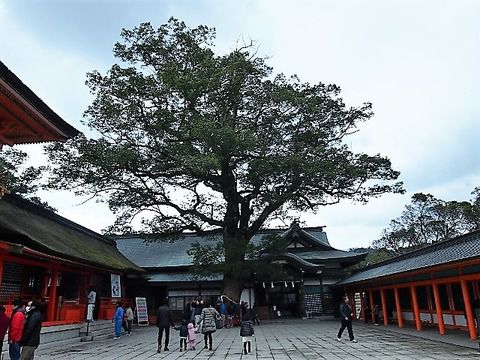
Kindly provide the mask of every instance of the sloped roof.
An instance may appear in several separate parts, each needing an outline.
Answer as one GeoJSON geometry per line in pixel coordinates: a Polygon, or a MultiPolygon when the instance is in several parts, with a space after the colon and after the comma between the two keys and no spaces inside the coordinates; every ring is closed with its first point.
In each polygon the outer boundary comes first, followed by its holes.
{"type": "Polygon", "coordinates": [[[186,282],[196,281],[203,282],[214,282],[223,281],[223,274],[218,273],[214,274],[198,279],[194,277],[191,273],[180,272],[176,272],[168,273],[164,272],[162,273],[155,273],[146,275],[147,280],[150,282],[160,282],[164,283],[169,282],[173,283],[186,282]]]}
{"type": "MultiPolygon", "coordinates": [[[[127,235],[114,237],[117,243],[118,249],[129,259],[137,265],[143,268],[167,268],[193,266],[192,259],[187,253],[193,244],[197,243],[206,245],[209,241],[221,240],[221,234],[204,236],[192,233],[193,234],[184,234],[178,238],[173,242],[164,241],[146,242],[141,235],[127,235]]],[[[301,236],[308,237],[307,241],[312,244],[312,252],[304,248],[299,252],[290,248],[288,253],[284,254],[282,258],[312,269],[319,267],[314,261],[339,258],[344,260],[349,259],[359,261],[365,257],[367,253],[362,254],[337,250],[330,246],[325,233],[321,228],[314,227],[312,228],[304,228],[298,232],[301,236]]],[[[264,235],[275,233],[285,237],[292,235],[291,228],[287,229],[265,229],[255,235],[252,239],[253,244],[259,244],[264,235]]]]}
{"type": "Polygon", "coordinates": [[[406,254],[386,260],[371,266],[341,281],[336,285],[344,285],[386,277],[393,275],[424,269],[437,266],[476,258],[480,258],[480,231],[475,231],[446,241],[440,242],[406,254]]]}
{"type": "Polygon", "coordinates": [[[11,145],[15,144],[45,142],[50,141],[64,141],[79,134],[79,131],[67,123],[47,105],[28,87],[11,71],[0,61],[0,117],[3,126],[0,130],[2,131],[2,142],[11,145]]]}
{"type": "Polygon", "coordinates": [[[53,255],[67,260],[71,260],[104,268],[124,271],[128,270],[143,271],[125,257],[117,250],[115,242],[54,213],[40,206],[34,204],[16,195],[6,194],[0,201],[0,240],[7,241],[25,246],[32,249],[49,255],[53,255]]]}

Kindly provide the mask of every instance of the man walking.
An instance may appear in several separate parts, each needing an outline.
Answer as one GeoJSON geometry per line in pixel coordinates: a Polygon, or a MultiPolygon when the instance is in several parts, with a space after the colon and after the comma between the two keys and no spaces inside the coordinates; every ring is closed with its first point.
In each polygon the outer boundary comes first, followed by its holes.
{"type": "Polygon", "coordinates": [[[20,360],[34,360],[34,353],[36,349],[40,343],[40,335],[42,324],[42,316],[40,310],[41,303],[37,300],[33,300],[29,310],[28,310],[22,336],[20,343],[22,346],[22,350],[20,360]]]}
{"type": "Polygon", "coordinates": [[[94,319],[93,313],[95,308],[96,298],[96,294],[95,290],[93,286],[92,285],[89,289],[88,297],[87,314],[87,320],[89,321],[93,321],[94,319]]]}
{"type": "Polygon", "coordinates": [[[164,351],[169,351],[168,347],[169,341],[169,336],[170,326],[174,326],[173,318],[172,313],[168,305],[168,299],[165,299],[161,306],[157,310],[157,316],[156,325],[158,328],[158,342],[157,353],[160,353],[162,345],[162,339],[164,330],[165,332],[165,342],[164,351]]]}
{"type": "Polygon", "coordinates": [[[13,303],[13,311],[10,320],[8,335],[9,353],[10,359],[15,360],[20,360],[20,348],[21,350],[20,341],[22,336],[24,324],[25,316],[22,300],[16,299],[13,303]]]}
{"type": "Polygon", "coordinates": [[[352,327],[352,322],[353,314],[352,309],[350,305],[348,296],[344,296],[343,301],[340,305],[339,309],[341,320],[341,328],[340,328],[337,336],[337,340],[341,342],[341,337],[345,327],[347,327],[350,341],[356,343],[357,341],[354,337],[352,327]]]}

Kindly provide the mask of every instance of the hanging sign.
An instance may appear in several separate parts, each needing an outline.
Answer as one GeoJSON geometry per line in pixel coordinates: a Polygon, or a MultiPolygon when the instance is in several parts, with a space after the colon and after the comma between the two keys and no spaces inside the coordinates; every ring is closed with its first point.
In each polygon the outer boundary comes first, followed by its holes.
{"type": "Polygon", "coordinates": [[[121,297],[120,274],[111,274],[111,295],[113,298],[117,298],[121,297]]]}
{"type": "Polygon", "coordinates": [[[144,297],[136,297],[135,300],[136,304],[136,308],[138,325],[141,326],[148,326],[149,324],[148,314],[147,307],[146,298],[144,297]]]}

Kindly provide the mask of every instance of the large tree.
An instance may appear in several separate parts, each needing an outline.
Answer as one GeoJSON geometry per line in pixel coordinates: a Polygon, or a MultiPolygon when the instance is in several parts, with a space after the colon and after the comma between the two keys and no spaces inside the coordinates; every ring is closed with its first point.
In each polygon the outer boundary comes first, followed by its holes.
{"type": "Polygon", "coordinates": [[[96,98],[86,112],[87,125],[99,134],[94,138],[78,137],[64,144],[53,144],[49,149],[50,162],[56,167],[51,183],[54,188],[75,189],[77,193],[103,197],[117,216],[116,222],[108,231],[120,233],[134,230],[131,223],[135,217],[142,217],[142,226],[136,230],[156,234],[177,234],[184,231],[203,232],[216,229],[222,233],[224,265],[225,293],[238,299],[244,280],[246,255],[253,235],[271,220],[283,215],[288,210],[308,211],[345,199],[364,201],[387,192],[402,192],[402,184],[395,181],[399,175],[384,156],[350,152],[343,139],[357,130],[357,125],[372,116],[371,104],[366,103],[358,107],[347,107],[339,96],[340,88],[335,85],[301,83],[295,76],[274,75],[263,58],[257,56],[254,45],[248,44],[223,55],[215,54],[213,46],[215,31],[205,25],[192,29],[174,18],[170,21],[156,29],[146,22],[131,30],[122,30],[123,41],[114,45],[114,55],[120,60],[104,76],[97,71],[89,72],[87,84],[96,98]]]}

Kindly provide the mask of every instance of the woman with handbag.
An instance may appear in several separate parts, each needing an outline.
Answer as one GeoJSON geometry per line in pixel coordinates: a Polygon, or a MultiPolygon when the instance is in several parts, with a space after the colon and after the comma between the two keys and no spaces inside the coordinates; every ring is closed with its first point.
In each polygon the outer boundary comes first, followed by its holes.
{"type": "Polygon", "coordinates": [[[212,350],[213,340],[212,335],[216,330],[216,319],[220,317],[219,313],[212,307],[208,305],[210,304],[205,303],[205,307],[202,309],[201,316],[201,331],[204,335],[204,340],[205,344],[204,348],[207,349],[212,350]]]}

